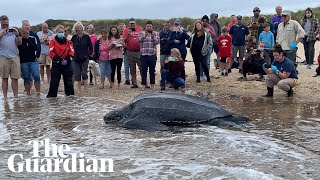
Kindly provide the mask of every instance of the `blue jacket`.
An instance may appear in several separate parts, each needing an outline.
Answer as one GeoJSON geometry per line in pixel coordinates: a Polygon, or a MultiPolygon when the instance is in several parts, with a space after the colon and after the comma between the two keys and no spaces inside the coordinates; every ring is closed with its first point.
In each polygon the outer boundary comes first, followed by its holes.
{"type": "Polygon", "coordinates": [[[29,31],[29,35],[35,37],[37,42],[37,46],[36,57],[39,58],[40,57],[41,49],[41,45],[40,40],[38,36],[35,32],[31,31],[29,31]]]}
{"type": "Polygon", "coordinates": [[[172,31],[168,42],[170,51],[171,49],[175,48],[179,49],[180,53],[185,55],[186,53],[187,55],[187,51],[185,43],[187,39],[188,41],[190,37],[189,35],[188,35],[186,31],[182,30],[177,32],[176,31],[172,31]],[[175,43],[174,40],[178,40],[180,41],[179,43],[175,43]]]}

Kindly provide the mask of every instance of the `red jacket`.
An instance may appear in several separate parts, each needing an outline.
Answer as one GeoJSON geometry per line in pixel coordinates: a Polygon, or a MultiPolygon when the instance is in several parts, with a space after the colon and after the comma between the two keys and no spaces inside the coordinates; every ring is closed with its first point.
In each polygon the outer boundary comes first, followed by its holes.
{"type": "MultiPolygon", "coordinates": [[[[135,31],[131,32],[131,36],[129,38],[126,42],[126,44],[127,50],[132,51],[139,51],[140,49],[140,45],[138,39],[139,33],[143,31],[142,27],[136,26],[135,31]]],[[[129,28],[128,28],[124,29],[124,30],[122,35],[125,40],[127,35],[128,34],[129,28]]]]}
{"type": "Polygon", "coordinates": [[[49,56],[52,60],[55,55],[56,55],[60,56],[63,60],[64,59],[69,55],[70,56],[74,56],[74,52],[73,43],[69,40],[68,39],[66,44],[62,44],[60,43],[55,39],[54,39],[50,41],[49,48],[49,56]]]}

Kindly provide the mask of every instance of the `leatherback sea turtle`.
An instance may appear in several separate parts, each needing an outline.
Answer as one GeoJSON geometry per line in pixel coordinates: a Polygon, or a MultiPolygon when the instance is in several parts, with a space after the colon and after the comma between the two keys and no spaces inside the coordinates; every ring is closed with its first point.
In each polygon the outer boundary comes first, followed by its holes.
{"type": "Polygon", "coordinates": [[[198,97],[184,94],[162,93],[145,93],[147,94],[142,94],[134,98],[131,103],[117,110],[112,111],[104,116],[105,123],[119,123],[122,127],[130,129],[138,129],[150,131],[163,131],[170,130],[170,126],[175,126],[193,124],[203,124],[226,127],[232,127],[240,125],[249,121],[249,118],[233,116],[235,114],[227,110],[217,103],[198,97]]]}

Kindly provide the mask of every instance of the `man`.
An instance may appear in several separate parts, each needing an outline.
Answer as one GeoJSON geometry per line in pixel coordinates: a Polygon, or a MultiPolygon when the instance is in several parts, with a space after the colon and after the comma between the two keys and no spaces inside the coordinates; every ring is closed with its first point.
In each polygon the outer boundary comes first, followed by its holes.
{"type": "MultiPolygon", "coordinates": [[[[123,48],[123,60],[124,64],[125,76],[125,85],[130,85],[129,65],[128,65],[126,52],[126,48],[123,48]]],[[[119,33],[122,38],[123,36],[122,37],[123,33],[123,32],[126,27],[125,23],[121,22],[118,25],[119,33]]]]}
{"type": "Polygon", "coordinates": [[[239,73],[243,73],[242,69],[243,65],[243,57],[244,59],[246,41],[249,31],[248,27],[242,24],[242,16],[241,15],[237,16],[237,24],[231,27],[229,34],[232,36],[232,60],[230,64],[230,68],[228,71],[230,74],[233,61],[237,57],[238,51],[239,53],[239,73]]]}
{"type": "Polygon", "coordinates": [[[292,89],[298,78],[296,70],[295,70],[293,62],[284,55],[284,52],[281,46],[282,45],[275,45],[273,49],[272,48],[274,58],[275,60],[271,66],[272,67],[265,67],[268,65],[264,64],[263,68],[267,74],[266,80],[266,84],[268,92],[265,96],[266,97],[272,97],[273,95],[274,86],[277,85],[279,89],[280,89],[287,92],[287,97],[292,97],[293,95],[293,91],[292,89]]]}
{"type": "Polygon", "coordinates": [[[274,9],[276,10],[276,14],[273,16],[272,21],[271,21],[274,26],[274,30],[273,33],[275,38],[276,38],[278,29],[278,25],[282,22],[282,15],[281,17],[282,11],[282,7],[280,6],[278,6],[274,9]]]}
{"type": "Polygon", "coordinates": [[[230,19],[230,23],[228,25],[228,29],[230,32],[231,27],[235,24],[237,23],[237,17],[235,15],[231,15],[230,19]]]}
{"type": "Polygon", "coordinates": [[[170,50],[168,46],[168,43],[171,32],[171,23],[169,22],[165,22],[163,25],[163,30],[161,30],[159,34],[160,38],[160,63],[161,69],[164,68],[165,64],[165,57],[169,55],[170,55],[170,50]]]}
{"type": "Polygon", "coordinates": [[[141,67],[142,73],[141,71],[143,89],[144,91],[146,87],[147,72],[149,68],[150,80],[150,86],[151,90],[154,90],[155,80],[155,74],[156,58],[157,52],[156,47],[160,40],[159,36],[159,32],[153,31],[153,25],[151,20],[146,23],[146,27],[145,32],[141,32],[139,35],[140,50],[141,58],[141,67]]]}
{"type": "Polygon", "coordinates": [[[130,18],[129,23],[129,27],[124,29],[123,33],[122,35],[126,44],[127,49],[126,53],[127,57],[127,61],[129,65],[130,71],[131,76],[133,85],[132,84],[131,88],[138,88],[137,82],[136,71],[136,66],[137,64],[140,70],[140,76],[141,74],[141,70],[140,51],[140,45],[138,39],[139,33],[143,31],[142,28],[137,25],[136,26],[135,18],[130,18]]]}
{"type": "Polygon", "coordinates": [[[277,43],[281,45],[285,55],[288,59],[292,60],[295,64],[296,66],[296,61],[297,45],[300,41],[302,43],[305,36],[305,31],[297,21],[291,19],[291,13],[288,11],[283,11],[282,14],[282,18],[283,22],[279,24],[278,29],[276,40],[277,43]]]}
{"type": "Polygon", "coordinates": [[[4,99],[7,99],[8,85],[8,79],[10,75],[11,81],[12,79],[11,86],[13,91],[14,97],[18,97],[18,80],[20,77],[20,71],[21,73],[20,65],[20,61],[18,49],[17,47],[22,44],[22,39],[17,29],[10,27],[9,26],[9,18],[5,15],[4,15],[0,17],[1,28],[0,26],[0,76],[2,79],[2,88],[4,99]]]}
{"type": "Polygon", "coordinates": [[[49,83],[50,83],[51,77],[50,71],[51,61],[52,61],[49,56],[49,46],[50,42],[54,37],[54,36],[53,32],[48,29],[48,25],[47,23],[43,23],[42,26],[42,31],[39,31],[37,34],[40,40],[41,46],[41,54],[39,59],[40,67],[40,73],[41,81],[44,82],[45,82],[44,77],[44,67],[46,67],[47,81],[49,83]]]}
{"type": "MultiPolygon", "coordinates": [[[[209,23],[209,17],[206,15],[204,15],[201,20],[202,20],[203,24],[203,26],[205,29],[205,30],[209,32],[213,40],[215,37],[216,36],[220,36],[218,35],[217,35],[215,30],[209,23]]],[[[209,49],[207,54],[205,58],[207,59],[207,61],[209,72],[210,70],[210,60],[212,52],[212,49],[209,49]]],[[[202,80],[206,80],[202,67],[201,65],[200,67],[200,79],[202,80]]]]}
{"type": "Polygon", "coordinates": [[[213,51],[216,53],[218,62],[220,62],[219,50],[217,40],[218,38],[221,34],[221,25],[219,21],[218,23],[218,14],[214,13],[213,12],[210,16],[211,21],[210,25],[214,28],[216,36],[212,39],[213,43],[213,51]]]}
{"type": "Polygon", "coordinates": [[[258,22],[260,18],[264,18],[266,20],[263,22],[267,22],[267,21],[266,17],[260,15],[260,11],[259,7],[255,7],[253,10],[254,16],[250,17],[248,22],[248,26],[250,34],[250,36],[256,37],[254,38],[257,39],[259,38],[258,29],[259,24],[258,22]]]}

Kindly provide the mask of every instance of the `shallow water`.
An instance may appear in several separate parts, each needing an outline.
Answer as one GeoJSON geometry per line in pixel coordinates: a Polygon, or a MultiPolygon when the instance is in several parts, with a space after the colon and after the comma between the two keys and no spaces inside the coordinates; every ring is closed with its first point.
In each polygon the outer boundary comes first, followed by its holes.
{"type": "Polygon", "coordinates": [[[14,179],[18,178],[37,179],[307,179],[312,178],[316,179],[320,177],[320,107],[318,103],[310,103],[299,100],[284,98],[272,99],[231,96],[219,96],[209,93],[202,93],[189,91],[187,93],[204,97],[218,102],[224,106],[240,115],[250,117],[252,125],[245,129],[237,130],[223,129],[212,126],[200,126],[184,128],[177,128],[172,132],[150,132],[126,130],[113,125],[106,125],[101,118],[109,111],[124,105],[124,102],[116,101],[105,98],[82,98],[78,97],[66,98],[61,96],[56,99],[47,99],[43,97],[22,97],[18,99],[11,98],[5,103],[1,97],[0,116],[0,179],[14,179]],[[114,173],[12,173],[7,166],[7,160],[11,154],[23,154],[30,157],[32,152],[32,147],[27,143],[32,140],[42,140],[49,137],[51,143],[70,145],[71,152],[84,153],[86,159],[95,158],[112,158],[114,162],[114,173]]]}

